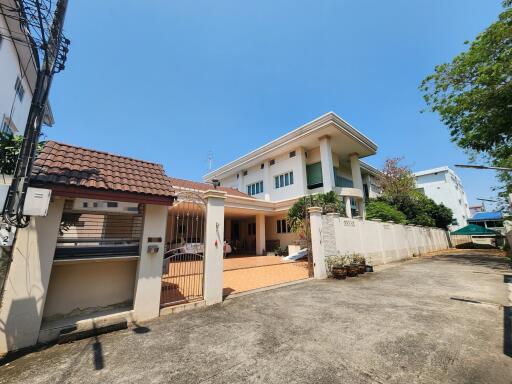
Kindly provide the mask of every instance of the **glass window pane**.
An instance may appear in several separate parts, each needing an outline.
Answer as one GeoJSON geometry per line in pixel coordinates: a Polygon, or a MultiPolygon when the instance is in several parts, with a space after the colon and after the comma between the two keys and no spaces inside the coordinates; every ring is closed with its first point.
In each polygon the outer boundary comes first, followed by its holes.
{"type": "Polygon", "coordinates": [[[280,222],[281,221],[277,220],[277,233],[281,233],[280,228],[281,230],[280,226],[280,222]]]}
{"type": "Polygon", "coordinates": [[[260,191],[263,192],[264,192],[263,187],[263,181],[260,181],[260,191]]]}
{"type": "Polygon", "coordinates": [[[251,187],[249,186],[247,186],[247,194],[251,195],[251,187]]]}
{"type": "Polygon", "coordinates": [[[279,188],[279,178],[277,175],[275,178],[275,188],[279,188]]]}
{"type": "Polygon", "coordinates": [[[284,175],[285,179],[285,186],[288,186],[289,184],[289,174],[287,173],[284,175]]]}
{"type": "Polygon", "coordinates": [[[294,184],[293,183],[293,172],[294,171],[290,172],[290,185],[294,184]]]}
{"type": "Polygon", "coordinates": [[[280,187],[283,187],[284,185],[284,175],[280,175],[279,178],[280,183],[280,187]]]}

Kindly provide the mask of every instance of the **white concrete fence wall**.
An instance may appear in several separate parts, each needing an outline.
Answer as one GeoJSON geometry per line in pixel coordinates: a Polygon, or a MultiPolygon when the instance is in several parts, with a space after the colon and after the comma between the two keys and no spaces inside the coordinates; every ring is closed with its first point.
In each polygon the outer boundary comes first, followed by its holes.
{"type": "Polygon", "coordinates": [[[310,208],[313,257],[315,265],[315,277],[320,278],[325,277],[325,272],[319,271],[325,268],[325,257],[338,254],[357,253],[365,256],[368,264],[379,265],[401,260],[434,251],[450,248],[447,232],[443,229],[408,225],[404,225],[374,220],[351,219],[340,217],[337,213],[322,215],[319,208],[310,208]]]}

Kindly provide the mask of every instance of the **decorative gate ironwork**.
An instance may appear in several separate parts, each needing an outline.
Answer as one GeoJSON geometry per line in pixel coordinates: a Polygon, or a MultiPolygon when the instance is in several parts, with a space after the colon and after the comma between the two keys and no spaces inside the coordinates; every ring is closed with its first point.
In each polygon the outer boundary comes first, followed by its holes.
{"type": "Polygon", "coordinates": [[[193,192],[179,192],[175,204],[170,210],[170,216],[168,226],[170,233],[166,251],[164,256],[161,295],[161,306],[170,306],[199,300],[203,298],[205,231],[206,204],[201,195],[193,192]]]}

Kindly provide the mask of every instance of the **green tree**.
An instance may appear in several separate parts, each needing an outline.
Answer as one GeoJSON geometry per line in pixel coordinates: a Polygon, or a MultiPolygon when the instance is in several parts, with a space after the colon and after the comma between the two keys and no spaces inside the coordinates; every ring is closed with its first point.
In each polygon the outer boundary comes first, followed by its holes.
{"type": "Polygon", "coordinates": [[[402,224],[406,223],[406,218],[405,214],[401,212],[394,207],[390,204],[385,201],[377,200],[369,200],[366,205],[366,219],[379,219],[385,221],[393,221],[402,224]]]}
{"type": "MultiPolygon", "coordinates": [[[[15,136],[11,134],[0,133],[0,175],[12,175],[15,170],[17,160],[20,153],[23,141],[23,136],[15,136]]],[[[38,143],[37,152],[39,152],[43,149],[45,142],[43,141],[38,143]]]]}
{"type": "MultiPolygon", "coordinates": [[[[473,42],[466,42],[468,49],[458,55],[449,63],[442,64],[435,67],[435,72],[424,79],[419,88],[424,94],[424,98],[431,111],[439,113],[441,120],[449,129],[453,141],[463,149],[476,152],[477,155],[483,155],[491,165],[506,167],[512,166],[512,0],[503,1],[504,9],[496,21],[476,37],[473,42]]],[[[512,192],[512,175],[502,172],[499,177],[504,186],[503,192],[512,192]]]]}
{"type": "Polygon", "coordinates": [[[410,195],[416,189],[415,181],[411,170],[407,166],[401,165],[403,158],[388,158],[385,162],[382,173],[378,181],[382,189],[383,195],[390,202],[398,201],[410,195]]]}
{"type": "Polygon", "coordinates": [[[298,199],[296,203],[288,210],[287,221],[293,231],[296,232],[304,231],[304,221],[309,207],[317,206],[322,208],[323,213],[330,213],[337,212],[344,216],[344,210],[340,196],[333,191],[325,193],[321,193],[313,195],[304,196],[298,199]]]}

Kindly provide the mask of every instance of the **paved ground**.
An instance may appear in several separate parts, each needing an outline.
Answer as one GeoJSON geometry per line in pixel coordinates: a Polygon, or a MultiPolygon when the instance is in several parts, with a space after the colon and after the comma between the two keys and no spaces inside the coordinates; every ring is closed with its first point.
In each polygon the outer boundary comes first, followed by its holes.
{"type": "Polygon", "coordinates": [[[221,305],[168,316],[146,324],[146,328],[132,329],[54,347],[24,356],[0,368],[0,383],[153,383],[475,383],[512,383],[512,315],[507,300],[507,281],[512,281],[512,271],[505,269],[504,259],[485,253],[473,252],[469,254],[452,254],[402,263],[375,273],[344,281],[310,281],[283,288],[229,300],[221,305]]]}

